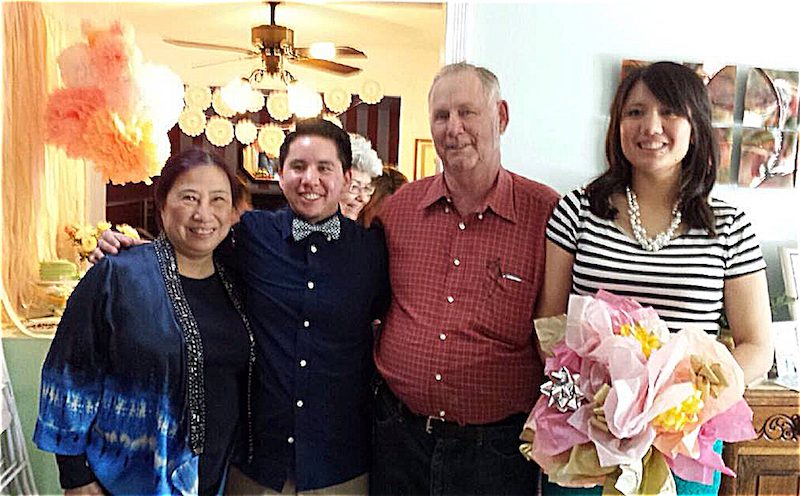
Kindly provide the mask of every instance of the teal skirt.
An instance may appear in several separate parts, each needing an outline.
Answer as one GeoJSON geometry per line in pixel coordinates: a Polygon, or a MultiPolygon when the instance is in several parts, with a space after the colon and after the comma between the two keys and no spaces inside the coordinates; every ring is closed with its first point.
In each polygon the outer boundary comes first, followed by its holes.
{"type": "MultiPolygon", "coordinates": [[[[679,496],[709,496],[718,494],[721,480],[721,473],[716,470],[712,484],[707,485],[692,481],[688,481],[674,475],[676,485],[676,491],[679,496]]],[[[603,490],[602,486],[597,486],[589,488],[572,488],[559,486],[555,484],[550,483],[545,474],[543,477],[542,492],[543,496],[560,496],[564,495],[573,496],[582,496],[601,495],[603,490]]],[[[714,451],[721,454],[723,443],[718,440],[714,445],[714,451]]]]}

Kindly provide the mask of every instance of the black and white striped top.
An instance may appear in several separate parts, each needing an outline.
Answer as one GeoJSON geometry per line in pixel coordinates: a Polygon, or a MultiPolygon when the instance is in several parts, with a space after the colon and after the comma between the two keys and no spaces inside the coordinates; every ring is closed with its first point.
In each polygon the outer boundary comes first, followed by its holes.
{"type": "Polygon", "coordinates": [[[645,306],[652,306],[673,332],[690,325],[703,328],[706,332],[716,333],[723,303],[723,289],[725,280],[762,270],[766,266],[751,225],[742,212],[722,200],[709,198],[716,221],[717,236],[710,238],[705,230],[693,228],[672,240],[667,246],[656,252],[647,252],[629,235],[622,231],[613,220],[602,219],[591,213],[587,197],[582,189],[573,191],[560,200],[547,225],[547,238],[575,256],[572,279],[572,292],[581,295],[592,295],[600,288],[618,295],[632,297],[645,306]]]}

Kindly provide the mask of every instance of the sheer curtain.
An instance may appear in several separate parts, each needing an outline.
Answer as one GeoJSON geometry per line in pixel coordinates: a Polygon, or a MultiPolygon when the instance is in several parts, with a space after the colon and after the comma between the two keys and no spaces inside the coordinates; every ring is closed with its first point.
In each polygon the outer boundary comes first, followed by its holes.
{"type": "Polygon", "coordinates": [[[80,29],[66,25],[48,10],[49,5],[36,2],[4,2],[2,6],[4,23],[3,78],[4,101],[2,155],[2,228],[0,232],[2,243],[2,280],[5,315],[16,321],[16,314],[31,297],[34,281],[38,278],[38,262],[60,258],[74,259],[75,253],[62,231],[65,225],[99,220],[104,214],[104,188],[84,162],[68,159],[63,152],[43,143],[44,122],[42,118],[49,91],[57,87],[59,77],[56,59],[61,50],[80,38],[80,29]]]}

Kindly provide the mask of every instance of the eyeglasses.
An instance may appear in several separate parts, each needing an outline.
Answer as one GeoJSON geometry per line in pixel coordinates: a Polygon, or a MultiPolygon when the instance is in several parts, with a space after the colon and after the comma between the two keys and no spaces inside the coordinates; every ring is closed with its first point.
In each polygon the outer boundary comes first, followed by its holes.
{"type": "Polygon", "coordinates": [[[375,190],[374,186],[370,184],[368,185],[362,185],[355,183],[351,183],[349,189],[349,193],[356,195],[363,194],[369,196],[373,194],[375,190]]]}

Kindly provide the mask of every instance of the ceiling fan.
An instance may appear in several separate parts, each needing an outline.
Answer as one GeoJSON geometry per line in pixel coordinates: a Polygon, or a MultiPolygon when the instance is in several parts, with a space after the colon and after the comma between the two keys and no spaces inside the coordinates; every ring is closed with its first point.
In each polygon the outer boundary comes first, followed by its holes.
{"type": "Polygon", "coordinates": [[[284,67],[285,62],[344,76],[354,75],[360,72],[360,68],[335,62],[329,59],[336,57],[367,58],[363,51],[347,46],[334,46],[330,43],[317,45],[326,45],[328,55],[317,55],[314,44],[310,47],[294,47],[294,30],[275,24],[275,12],[279,1],[269,1],[270,11],[270,23],[251,27],[251,39],[254,48],[248,48],[166,38],[162,39],[167,43],[181,47],[228,51],[246,55],[245,59],[261,57],[263,68],[256,69],[249,78],[257,83],[267,76],[278,76],[287,83],[295,79],[284,67]]]}

